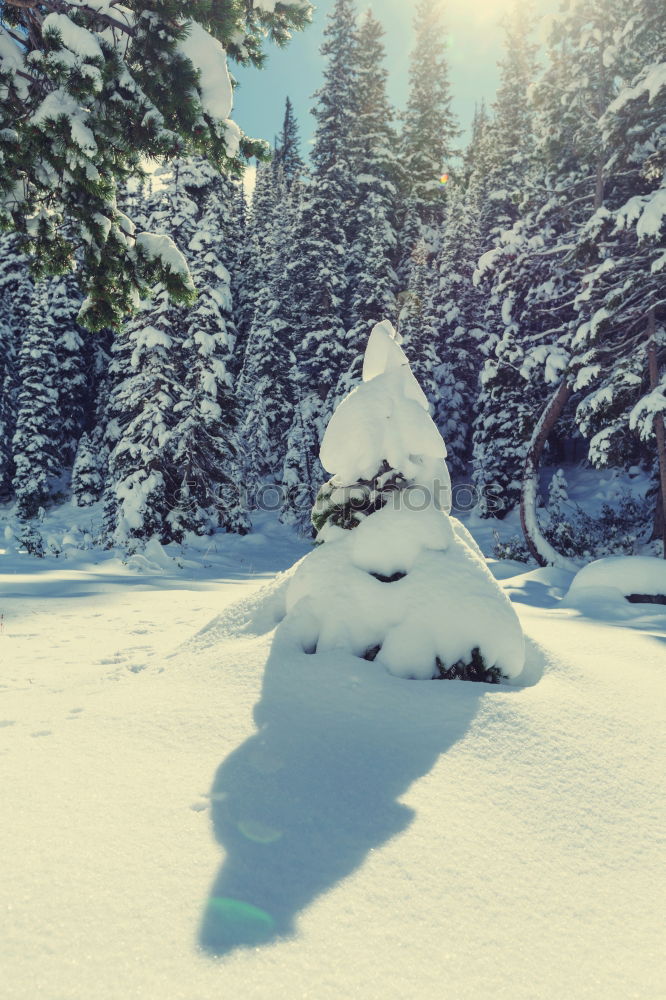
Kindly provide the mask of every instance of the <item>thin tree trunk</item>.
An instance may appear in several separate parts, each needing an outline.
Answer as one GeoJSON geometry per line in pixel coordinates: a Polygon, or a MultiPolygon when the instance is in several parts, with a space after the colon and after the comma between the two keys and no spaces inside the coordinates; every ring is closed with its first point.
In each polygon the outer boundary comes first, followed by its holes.
{"type": "MultiPolygon", "coordinates": [[[[663,413],[659,412],[654,415],[654,428],[656,437],[660,487],[657,496],[658,511],[655,520],[656,524],[660,524],[663,543],[663,555],[666,560],[666,431],[663,413]]],[[[648,313],[648,367],[650,390],[656,389],[659,383],[659,373],[657,353],[655,311],[653,307],[648,313]]]]}
{"type": "Polygon", "coordinates": [[[538,489],[538,476],[541,458],[549,435],[553,429],[573,392],[566,377],[561,383],[545,409],[534,430],[526,458],[521,494],[520,512],[521,524],[526,543],[530,552],[540,566],[551,566],[576,572],[579,567],[571,560],[557,552],[542,534],[538,521],[537,509],[538,489]]]}

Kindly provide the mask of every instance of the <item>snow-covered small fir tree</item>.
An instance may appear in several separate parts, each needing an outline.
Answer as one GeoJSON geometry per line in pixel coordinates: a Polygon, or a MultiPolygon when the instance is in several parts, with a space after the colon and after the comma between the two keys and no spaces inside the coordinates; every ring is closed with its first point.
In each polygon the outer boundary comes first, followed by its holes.
{"type": "Polygon", "coordinates": [[[550,481],[548,495],[548,508],[549,512],[555,512],[560,510],[562,505],[568,501],[569,497],[566,477],[562,469],[558,469],[550,481]]]}
{"type": "Polygon", "coordinates": [[[31,320],[25,332],[19,353],[16,425],[13,441],[15,471],[13,484],[16,496],[18,515],[23,518],[33,518],[50,497],[51,481],[62,470],[59,458],[60,428],[59,400],[56,384],[56,361],[53,325],[48,321],[48,282],[41,282],[36,287],[32,302],[31,320]]]}
{"type": "Polygon", "coordinates": [[[72,470],[71,485],[72,501],[75,506],[82,507],[90,506],[99,500],[103,489],[103,479],[100,468],[99,448],[95,448],[88,433],[84,432],[80,438],[72,470]]]}
{"type": "Polygon", "coordinates": [[[372,332],[364,360],[363,381],[338,407],[326,430],[321,449],[321,462],[333,476],[320,492],[313,514],[319,545],[303,560],[289,583],[286,596],[287,615],[283,625],[308,653],[342,650],[379,663],[395,675],[414,679],[453,678],[491,682],[520,675],[524,666],[524,640],[516,614],[486,566],[476,544],[461,523],[450,516],[450,489],[445,445],[429,414],[429,406],[389,321],[382,322],[372,332]]]}
{"type": "Polygon", "coordinates": [[[50,281],[48,308],[48,320],[54,327],[54,347],[57,363],[57,387],[59,395],[60,423],[60,453],[63,466],[70,467],[74,459],[85,418],[84,409],[86,390],[86,379],[84,341],[85,332],[76,321],[82,298],[73,272],[50,281]]]}

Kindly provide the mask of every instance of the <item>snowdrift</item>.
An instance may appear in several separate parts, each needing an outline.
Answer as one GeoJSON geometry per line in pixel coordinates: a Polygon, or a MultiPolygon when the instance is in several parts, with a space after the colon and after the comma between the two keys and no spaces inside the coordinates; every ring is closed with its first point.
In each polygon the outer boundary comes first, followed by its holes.
{"type": "Polygon", "coordinates": [[[376,659],[391,673],[405,678],[426,679],[436,677],[459,662],[469,662],[474,650],[478,648],[489,673],[495,667],[506,679],[519,677],[524,665],[524,639],[516,614],[459,522],[434,508],[417,511],[386,506],[350,532],[334,526],[327,528],[325,542],[304,559],[287,588],[287,616],[303,651],[323,653],[342,649],[356,656],[376,659]]]}
{"type": "Polygon", "coordinates": [[[666,598],[666,561],[648,556],[616,556],[597,560],[587,565],[577,574],[572,582],[566,597],[567,603],[575,603],[581,596],[590,598],[594,592],[607,598],[654,597],[666,598]]]}

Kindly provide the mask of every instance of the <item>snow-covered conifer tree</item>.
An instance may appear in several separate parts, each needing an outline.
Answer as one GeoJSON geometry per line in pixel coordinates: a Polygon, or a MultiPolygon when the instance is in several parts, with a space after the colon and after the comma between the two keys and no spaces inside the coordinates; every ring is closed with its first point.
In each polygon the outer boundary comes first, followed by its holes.
{"type": "MultiPolygon", "coordinates": [[[[666,376],[666,314],[663,291],[666,262],[666,75],[666,13],[661,5],[636,2],[626,23],[615,35],[616,45],[604,55],[609,74],[625,76],[625,86],[612,100],[598,123],[608,157],[603,169],[603,199],[580,232],[577,250],[588,266],[577,301],[578,327],[572,342],[575,386],[583,391],[576,415],[584,434],[590,438],[590,460],[596,465],[627,464],[636,450],[636,431],[660,470],[661,491],[666,490],[666,447],[664,427],[666,376]]],[[[666,495],[661,501],[666,510],[666,495]]]]}
{"type": "Polygon", "coordinates": [[[150,217],[152,228],[173,236],[193,251],[202,287],[197,307],[192,311],[171,305],[165,287],[158,286],[154,295],[115,341],[111,371],[113,383],[109,406],[109,481],[106,493],[107,528],[110,540],[121,546],[157,534],[163,542],[181,538],[185,530],[205,532],[218,526],[245,531],[246,523],[238,509],[238,498],[228,486],[236,479],[235,408],[226,367],[234,341],[228,273],[222,264],[225,242],[225,223],[233,195],[230,182],[215,172],[205,160],[179,161],[162,175],[163,186],[154,193],[150,217]]]}
{"type": "Polygon", "coordinates": [[[422,236],[412,253],[410,281],[407,292],[402,298],[402,305],[399,318],[399,328],[404,350],[410,354],[412,372],[425,393],[430,405],[434,408],[437,392],[435,373],[438,363],[432,313],[433,273],[430,263],[427,244],[422,236]]]}
{"type": "MultiPolygon", "coordinates": [[[[243,264],[239,279],[238,307],[236,313],[236,319],[240,342],[246,348],[256,310],[258,297],[269,281],[271,236],[276,210],[278,206],[276,184],[277,166],[275,160],[267,164],[258,164],[256,168],[256,180],[250,210],[246,221],[245,240],[246,249],[242,254],[243,264]]],[[[238,360],[239,367],[242,363],[242,359],[238,360]]]]}
{"type": "Polygon", "coordinates": [[[17,512],[21,518],[32,518],[49,500],[52,481],[61,471],[59,451],[61,425],[57,381],[57,361],[55,350],[54,324],[48,320],[49,283],[44,281],[37,284],[32,298],[30,319],[23,336],[18,357],[16,423],[12,444],[15,469],[13,485],[17,503],[17,512]]]}
{"type": "Polygon", "coordinates": [[[86,294],[81,315],[92,328],[117,327],[148,286],[159,280],[177,301],[192,301],[194,291],[185,260],[174,245],[154,233],[136,233],[134,223],[117,210],[116,190],[130,175],[140,173],[142,158],[166,159],[201,154],[224,170],[241,171],[240,155],[263,155],[264,144],[245,138],[232,120],[233,87],[227,66],[227,55],[238,62],[260,65],[266,35],[279,44],[287,43],[292,28],[304,28],[313,10],[307,0],[282,0],[278,3],[216,3],[163,0],[128,7],[62,0],[45,8],[19,0],[2,0],[0,7],[0,209],[3,224],[11,224],[34,254],[36,271],[60,274],[71,271],[78,252],[86,294]]]}
{"type": "Polygon", "coordinates": [[[302,562],[289,583],[286,596],[287,614],[282,626],[309,653],[341,651],[376,662],[395,675],[416,679],[457,678],[494,683],[520,674],[524,665],[524,641],[516,613],[488,570],[478,548],[462,524],[450,516],[450,487],[444,443],[429,415],[429,406],[388,321],[373,330],[365,356],[362,383],[339,405],[328,426],[321,447],[321,462],[333,477],[320,491],[312,516],[320,543],[302,562]]]}
{"type": "Polygon", "coordinates": [[[548,510],[551,515],[556,514],[559,512],[563,504],[567,502],[569,498],[567,481],[562,469],[558,469],[553,476],[550,482],[548,492],[548,510]]]}
{"type": "Polygon", "coordinates": [[[401,237],[402,262],[408,262],[415,245],[414,222],[419,225],[419,233],[430,243],[434,237],[432,231],[442,220],[445,204],[445,189],[440,182],[441,173],[450,169],[459,129],[452,105],[442,1],[438,0],[418,0],[414,21],[416,40],[411,59],[410,88],[401,139],[401,161],[404,172],[403,198],[406,211],[401,237]]]}
{"type": "Polygon", "coordinates": [[[479,203],[476,190],[476,174],[474,170],[466,190],[454,183],[448,193],[446,216],[442,230],[440,247],[435,258],[431,285],[430,321],[434,329],[438,363],[434,373],[436,388],[434,392],[435,421],[447,442],[450,470],[457,475],[463,472],[469,459],[473,413],[478,390],[478,380],[482,357],[478,346],[485,336],[481,326],[483,313],[481,296],[473,283],[473,275],[479,255],[479,203]]]}
{"type": "Polygon", "coordinates": [[[281,168],[285,184],[289,190],[294,182],[304,173],[305,165],[300,152],[300,134],[291,99],[287,96],[285,104],[285,112],[282,126],[274,154],[275,164],[281,168]]]}
{"type": "Polygon", "coordinates": [[[0,499],[6,499],[10,493],[12,480],[14,472],[13,462],[12,441],[15,425],[15,383],[14,366],[15,362],[13,330],[0,314],[0,499]]]}
{"type": "Polygon", "coordinates": [[[172,305],[165,289],[160,288],[117,336],[113,346],[110,370],[112,386],[108,407],[107,441],[109,449],[109,473],[105,496],[106,532],[110,543],[125,547],[133,540],[140,541],[157,534],[164,542],[169,540],[168,518],[171,511],[174,488],[171,458],[173,443],[174,408],[178,399],[179,375],[179,338],[182,334],[177,323],[176,307],[172,305]]]}
{"type": "Polygon", "coordinates": [[[17,366],[19,346],[30,318],[34,289],[27,258],[20,252],[18,238],[13,234],[0,234],[0,496],[7,497],[11,494],[14,466],[12,442],[16,425],[17,366]]]}
{"type": "Polygon", "coordinates": [[[100,457],[98,449],[93,442],[87,432],[83,432],[79,441],[72,470],[71,485],[71,490],[73,502],[77,507],[89,507],[100,499],[103,489],[103,479],[100,467],[100,457]]]}
{"type": "Polygon", "coordinates": [[[265,477],[280,478],[286,451],[286,442],[293,416],[293,395],[291,386],[293,330],[296,316],[288,264],[293,254],[294,238],[293,231],[298,208],[298,184],[288,189],[279,165],[276,174],[276,195],[277,205],[272,230],[266,248],[267,281],[259,293],[238,385],[238,392],[243,412],[242,431],[245,473],[244,480],[251,493],[265,477]]]}
{"type": "MultiPolygon", "coordinates": [[[[487,229],[496,231],[509,221],[512,210],[522,199],[521,216],[512,227],[496,237],[496,247],[483,256],[477,276],[488,303],[483,322],[488,335],[482,348],[488,359],[483,372],[474,430],[474,480],[481,495],[491,486],[500,499],[492,512],[482,505],[481,512],[502,515],[518,503],[530,436],[550,396],[557,386],[569,361],[568,345],[575,326],[574,301],[579,290],[582,267],[579,256],[572,253],[581,223],[600,198],[599,173],[603,159],[603,148],[597,125],[613,75],[604,65],[603,54],[612,41],[614,26],[610,6],[591,0],[577,0],[553,28],[548,67],[534,94],[538,110],[536,155],[530,153],[519,129],[513,130],[518,174],[532,173],[533,182],[493,205],[500,208],[494,224],[486,223],[487,229]]],[[[525,91],[530,78],[525,58],[518,58],[519,78],[508,62],[504,69],[508,93],[515,91],[516,78],[525,91]]],[[[508,33],[508,46],[522,52],[524,31],[519,25],[508,33]]],[[[528,107],[515,118],[517,126],[531,130],[533,114],[528,107]]],[[[507,121],[512,120],[510,105],[506,106],[507,121]]]]}
{"type": "Polygon", "coordinates": [[[190,175],[183,180],[197,206],[197,230],[190,241],[200,292],[195,306],[182,316],[183,331],[181,371],[174,414],[172,464],[178,485],[169,522],[173,536],[179,541],[187,530],[200,534],[211,533],[218,528],[244,533],[249,527],[240,486],[240,463],[237,436],[239,414],[228,369],[235,339],[230,275],[223,263],[228,233],[225,223],[233,209],[233,191],[229,182],[212,171],[204,160],[186,163],[190,175]]]}
{"type": "Polygon", "coordinates": [[[72,466],[77,449],[77,445],[86,420],[85,408],[86,398],[86,361],[84,347],[84,332],[76,321],[81,302],[81,296],[74,274],[69,274],[53,280],[50,284],[48,304],[49,320],[54,326],[54,347],[57,364],[57,386],[59,397],[60,423],[60,448],[61,460],[64,467],[72,466]]]}
{"type": "Polygon", "coordinates": [[[350,247],[347,274],[351,295],[351,328],[348,333],[349,361],[362,355],[369,333],[381,316],[393,316],[396,311],[397,276],[394,269],[397,249],[396,219],[398,190],[401,174],[397,151],[397,135],[393,124],[394,114],[386,93],[387,72],[384,67],[385,53],[382,27],[369,10],[358,31],[357,62],[357,100],[354,136],[357,195],[356,219],[352,243],[350,247]]]}
{"type": "Polygon", "coordinates": [[[520,207],[530,183],[530,175],[534,162],[534,110],[529,98],[529,89],[536,77],[536,46],[531,37],[534,33],[535,15],[533,0],[514,0],[513,6],[504,21],[505,41],[504,57],[500,63],[501,79],[490,122],[487,124],[490,156],[486,166],[486,198],[482,210],[481,229],[485,236],[496,238],[503,230],[510,229],[520,216],[520,207]]]}
{"type": "MultiPolygon", "coordinates": [[[[356,98],[355,54],[356,50],[355,10],[352,0],[337,0],[328,18],[322,52],[327,59],[323,84],[318,93],[314,111],[317,126],[312,154],[312,181],[305,187],[294,233],[295,252],[288,264],[287,271],[294,301],[298,303],[294,328],[294,350],[303,382],[289,438],[289,454],[301,440],[311,451],[298,459],[305,476],[316,469],[318,445],[312,436],[322,424],[325,402],[349,363],[345,337],[345,323],[348,313],[345,275],[349,233],[354,223],[355,184],[350,139],[353,133],[356,98]],[[306,419],[310,423],[305,441],[300,432],[306,419]]],[[[302,514],[292,503],[289,491],[282,515],[289,521],[302,514]]],[[[299,484],[314,499],[318,481],[314,478],[299,484]]],[[[288,458],[289,470],[285,465],[285,478],[291,479],[292,460],[288,458]]]]}

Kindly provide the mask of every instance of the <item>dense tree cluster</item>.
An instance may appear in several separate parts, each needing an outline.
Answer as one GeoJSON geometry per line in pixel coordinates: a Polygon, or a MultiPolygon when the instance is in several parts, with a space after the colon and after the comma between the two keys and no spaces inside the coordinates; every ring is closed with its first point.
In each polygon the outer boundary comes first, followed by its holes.
{"type": "MultiPolygon", "coordinates": [[[[164,167],[146,183],[124,183],[139,154],[154,149],[128,131],[125,156],[113,177],[120,195],[81,178],[87,162],[71,120],[42,115],[33,140],[54,148],[56,130],[74,158],[52,230],[36,222],[33,202],[0,247],[0,491],[27,519],[69,488],[80,507],[104,499],[106,539],[126,547],[156,534],[164,541],[183,539],[188,531],[247,530],[258,487],[266,482],[281,486],[281,518],[308,534],[312,502],[323,476],[318,456],[324,429],[337,402],[359,382],[366,338],[377,320],[392,319],[448,447],[451,472],[475,486],[480,515],[502,517],[523,501],[523,521],[533,555],[553,562],[572,534],[553,528],[547,541],[535,516],[537,473],[545,449],[555,465],[571,450],[597,467],[642,466],[654,479],[655,532],[662,531],[666,476],[663,416],[666,404],[666,10],[658,0],[569,0],[554,23],[542,66],[538,66],[533,5],[519,1],[505,21],[506,49],[496,101],[477,110],[466,151],[459,152],[460,130],[453,114],[441,2],[418,0],[413,61],[405,113],[401,117],[389,104],[382,26],[371,13],[359,18],[354,0],[335,0],[325,31],[323,83],[315,98],[316,131],[309,164],[302,160],[295,110],[289,100],[272,159],[258,164],[255,193],[249,205],[234,175],[237,153],[258,151],[244,140],[229,153],[215,143],[230,136],[203,108],[202,77],[179,81],[192,92],[187,111],[161,107],[150,141],[161,154],[165,128],[175,137],[164,167]],[[118,250],[121,212],[146,233],[146,246],[179,247],[191,266],[183,280],[199,290],[193,307],[164,270],[137,272],[141,254],[118,250]],[[103,307],[94,338],[84,332],[79,308],[93,281],[124,310],[131,288],[143,295],[134,316],[112,333],[103,307]],[[33,282],[25,250],[69,261],[83,213],[91,226],[79,267],[89,286],[80,293],[67,269],[45,282],[33,282]]],[[[74,34],[40,28],[47,55],[26,57],[25,67],[48,78],[50,93],[75,71],[82,85],[110,100],[123,57],[105,40],[108,26],[91,13],[78,13],[70,23],[97,36],[101,55],[61,56],[74,34]]],[[[276,3],[274,16],[245,4],[204,4],[209,14],[189,12],[239,60],[258,60],[258,28],[268,26],[279,39],[306,15],[307,3],[276,3]],[[214,13],[250,7],[243,43],[214,13]]],[[[16,73],[0,80],[13,101],[35,101],[31,83],[16,73]]],[[[566,485],[559,478],[551,491],[551,516],[566,505],[566,485]]],[[[16,31],[24,14],[3,4],[3,31],[16,31]]],[[[188,32],[164,40],[171,53],[188,32]]]]}

